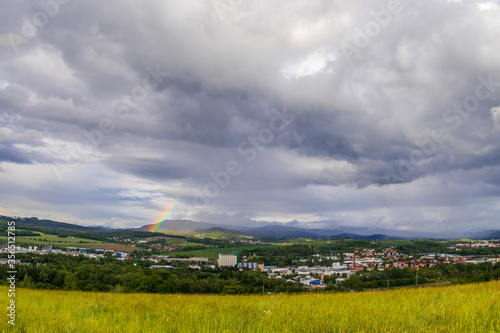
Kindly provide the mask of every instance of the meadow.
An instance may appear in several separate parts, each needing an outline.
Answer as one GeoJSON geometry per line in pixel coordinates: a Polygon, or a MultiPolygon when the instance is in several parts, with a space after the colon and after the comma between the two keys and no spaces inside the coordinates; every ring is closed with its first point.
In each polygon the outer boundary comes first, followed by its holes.
{"type": "MultiPolygon", "coordinates": [[[[41,232],[37,232],[41,235],[37,236],[17,236],[16,240],[19,245],[24,244],[35,245],[39,246],[47,243],[51,243],[55,245],[63,246],[76,247],[89,247],[90,245],[94,245],[109,244],[96,240],[81,238],[76,238],[58,237],[57,235],[45,234],[41,232]]],[[[0,241],[6,241],[7,237],[0,237],[0,241]]]]}
{"type": "MultiPolygon", "coordinates": [[[[28,246],[32,245],[37,246],[43,246],[47,243],[51,243],[55,247],[68,247],[91,248],[104,248],[105,244],[110,249],[114,246],[116,246],[116,244],[104,242],[96,240],[83,238],[77,238],[59,237],[56,235],[46,234],[41,232],[37,232],[41,235],[37,236],[16,236],[16,244],[20,246],[28,246]]],[[[130,246],[122,245],[118,245],[120,251],[128,252],[132,252],[135,248],[130,246]]],[[[0,243],[6,242],[8,238],[2,236],[0,239],[0,243]]]]}
{"type": "Polygon", "coordinates": [[[253,237],[251,236],[247,236],[239,234],[233,234],[225,232],[214,230],[209,230],[211,231],[193,232],[185,236],[191,236],[189,237],[200,238],[207,238],[221,240],[230,238],[249,239],[253,239],[253,237]]]}
{"type": "MultiPolygon", "coordinates": [[[[222,296],[93,293],[18,289],[16,293],[17,317],[15,330],[9,326],[5,317],[0,324],[1,332],[188,332],[500,332],[500,281],[486,283],[419,289],[410,289],[352,293],[283,294],[248,296],[222,296]]],[[[7,297],[2,297],[1,305],[4,310],[7,305],[7,297]]],[[[8,287],[1,287],[0,292],[6,296],[8,287]]]]}

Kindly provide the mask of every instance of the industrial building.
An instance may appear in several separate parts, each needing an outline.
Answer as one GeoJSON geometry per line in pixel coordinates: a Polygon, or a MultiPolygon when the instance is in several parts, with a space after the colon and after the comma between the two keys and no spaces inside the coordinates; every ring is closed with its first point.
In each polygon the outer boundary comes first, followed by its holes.
{"type": "Polygon", "coordinates": [[[237,255],[233,254],[219,254],[219,256],[218,263],[220,267],[233,267],[237,265],[237,255]]]}
{"type": "Polygon", "coordinates": [[[255,262],[239,262],[238,264],[238,268],[241,269],[246,268],[255,270],[258,269],[258,264],[255,262]]]}

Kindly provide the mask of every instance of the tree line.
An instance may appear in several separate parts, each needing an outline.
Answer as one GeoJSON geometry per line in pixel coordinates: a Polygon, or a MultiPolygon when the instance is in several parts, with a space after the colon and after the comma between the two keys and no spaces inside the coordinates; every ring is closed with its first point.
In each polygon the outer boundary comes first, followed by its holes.
{"type": "Polygon", "coordinates": [[[454,283],[464,283],[483,282],[500,279],[500,262],[495,263],[487,262],[475,264],[471,263],[459,264],[442,264],[430,267],[423,267],[418,269],[412,268],[405,268],[401,269],[397,268],[382,270],[362,271],[350,277],[337,286],[333,285],[333,279],[329,279],[325,280],[330,289],[349,290],[355,290],[374,289],[390,287],[408,286],[413,285],[448,281],[454,283]]]}
{"type": "MultiPolygon", "coordinates": [[[[265,292],[293,292],[302,291],[303,287],[297,283],[271,279],[263,272],[249,270],[241,271],[225,269],[221,270],[195,270],[179,267],[173,270],[167,269],[150,269],[151,262],[143,261],[119,261],[109,256],[98,260],[90,259],[81,256],[75,257],[58,254],[43,255],[32,259],[30,255],[18,254],[17,257],[30,265],[17,265],[18,284],[19,287],[38,289],[89,291],[101,292],[182,293],[211,294],[249,294],[265,292]]],[[[8,265],[1,265],[0,270],[0,283],[7,284],[8,270],[8,265]]]]}

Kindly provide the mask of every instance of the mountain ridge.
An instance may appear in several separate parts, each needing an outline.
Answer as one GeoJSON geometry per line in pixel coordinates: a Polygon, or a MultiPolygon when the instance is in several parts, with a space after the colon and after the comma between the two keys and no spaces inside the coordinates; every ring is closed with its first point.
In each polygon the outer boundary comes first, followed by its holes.
{"type": "MultiPolygon", "coordinates": [[[[249,236],[280,239],[295,238],[307,238],[330,239],[349,238],[367,240],[414,239],[461,239],[465,238],[481,240],[488,239],[500,239],[500,230],[491,229],[479,231],[459,232],[453,232],[445,234],[406,231],[368,227],[360,227],[340,226],[332,229],[310,228],[293,226],[277,223],[255,226],[239,226],[195,221],[184,219],[180,220],[165,220],[157,232],[167,231],[192,233],[190,232],[200,232],[221,231],[232,234],[238,234],[249,236]]],[[[24,223],[31,226],[40,224],[46,229],[58,229],[59,231],[92,233],[101,235],[115,231],[134,232],[149,232],[156,224],[149,224],[134,228],[112,228],[104,226],[84,226],[73,223],[69,223],[31,217],[24,218],[4,216],[0,215],[0,219],[8,221],[16,221],[20,223],[19,230],[24,223]]]]}
{"type": "MultiPolygon", "coordinates": [[[[500,238],[500,230],[487,230],[475,232],[462,232],[448,233],[445,235],[438,233],[385,229],[369,227],[358,227],[340,226],[334,229],[308,228],[291,226],[275,223],[270,223],[266,225],[256,226],[231,226],[206,222],[200,222],[189,220],[166,220],[158,231],[164,230],[177,231],[186,230],[196,232],[223,229],[228,230],[232,233],[238,233],[249,236],[254,236],[276,238],[346,238],[376,240],[403,239],[459,239],[463,238],[480,239],[495,239],[500,238]]],[[[143,231],[152,226],[151,224],[134,229],[143,231]]]]}

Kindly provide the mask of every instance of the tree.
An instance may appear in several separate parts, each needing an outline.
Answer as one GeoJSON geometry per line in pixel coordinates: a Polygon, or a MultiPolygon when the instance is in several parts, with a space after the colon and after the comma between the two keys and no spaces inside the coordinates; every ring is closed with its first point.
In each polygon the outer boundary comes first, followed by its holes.
{"type": "Polygon", "coordinates": [[[77,282],[78,281],[77,278],[74,273],[69,273],[71,274],[67,274],[64,278],[64,289],[69,290],[76,290],[78,289],[77,282]]]}
{"type": "Polygon", "coordinates": [[[232,286],[225,286],[223,289],[222,295],[223,294],[230,294],[228,295],[237,294],[241,294],[245,293],[245,289],[243,286],[239,285],[234,285],[232,286]]]}
{"type": "Polygon", "coordinates": [[[34,288],[35,284],[33,282],[30,278],[28,274],[26,273],[24,276],[23,280],[19,285],[20,287],[29,288],[34,288]]]}
{"type": "Polygon", "coordinates": [[[227,269],[225,269],[220,273],[220,277],[224,279],[228,279],[232,277],[233,275],[231,271],[227,269]]]}

